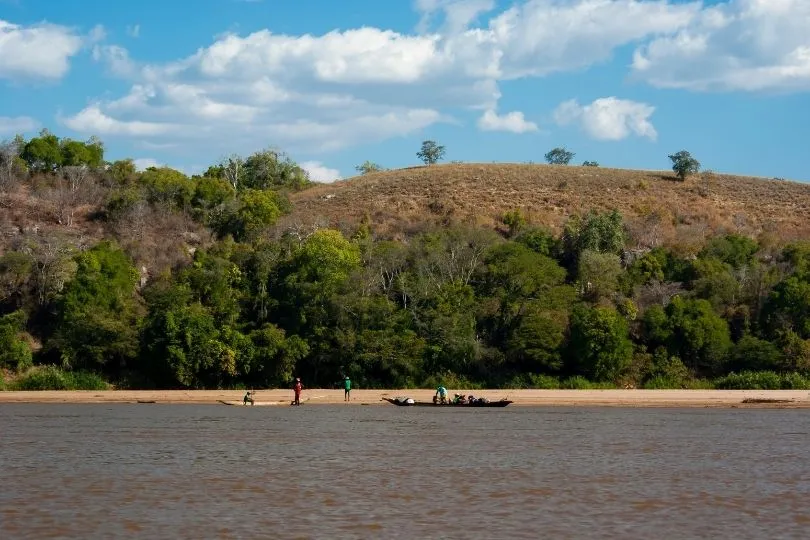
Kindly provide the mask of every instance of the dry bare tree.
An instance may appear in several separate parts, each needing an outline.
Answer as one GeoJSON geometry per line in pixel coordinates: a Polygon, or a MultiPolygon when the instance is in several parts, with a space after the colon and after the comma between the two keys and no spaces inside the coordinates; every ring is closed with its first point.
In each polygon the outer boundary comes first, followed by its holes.
{"type": "Polygon", "coordinates": [[[244,159],[240,156],[236,154],[232,154],[223,160],[221,164],[225,178],[231,184],[235,191],[239,189],[240,182],[244,173],[244,159]]]}
{"type": "Polygon", "coordinates": [[[58,222],[63,225],[72,226],[75,210],[78,205],[83,199],[89,183],[90,183],[90,169],[86,166],[66,166],[61,168],[56,179],[56,184],[53,195],[53,201],[56,205],[58,222]]]}
{"type": "Polygon", "coordinates": [[[18,141],[14,140],[10,141],[3,141],[0,145],[0,194],[5,194],[12,190],[19,182],[17,162],[20,150],[18,141]]]}

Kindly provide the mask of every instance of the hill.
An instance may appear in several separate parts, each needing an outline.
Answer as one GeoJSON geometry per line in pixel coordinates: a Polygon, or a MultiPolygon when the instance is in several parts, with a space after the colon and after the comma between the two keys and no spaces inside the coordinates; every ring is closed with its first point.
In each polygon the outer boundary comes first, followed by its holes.
{"type": "Polygon", "coordinates": [[[532,164],[449,164],[378,172],[315,187],[293,195],[294,211],[280,223],[286,227],[327,225],[351,231],[366,215],[378,236],[401,238],[431,223],[466,222],[496,226],[505,211],[521,209],[531,223],[559,231],[569,215],[588,211],[617,209],[623,214],[633,241],[639,245],[690,245],[712,234],[732,231],[757,236],[767,233],[782,240],[789,240],[810,235],[810,185],[789,181],[717,174],[705,172],[680,182],[672,172],[627,170],[593,167],[536,165],[532,164]]]}

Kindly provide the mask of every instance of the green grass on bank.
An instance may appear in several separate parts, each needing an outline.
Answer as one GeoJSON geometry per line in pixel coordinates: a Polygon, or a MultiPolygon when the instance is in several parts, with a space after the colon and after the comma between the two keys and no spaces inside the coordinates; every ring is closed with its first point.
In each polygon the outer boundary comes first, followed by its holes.
{"type": "Polygon", "coordinates": [[[54,366],[37,366],[27,370],[8,382],[0,381],[0,389],[12,391],[73,390],[106,390],[112,387],[99,375],[87,372],[73,372],[63,370],[54,366]]]}
{"type": "MultiPolygon", "coordinates": [[[[714,380],[696,379],[677,382],[661,376],[649,380],[639,387],[645,389],[725,389],[748,390],[810,390],[810,376],[799,373],[786,373],[782,374],[771,371],[732,373],[714,380]]],[[[108,390],[114,387],[96,373],[67,371],[54,366],[38,366],[30,368],[15,376],[0,371],[0,391],[86,390],[108,390]]],[[[499,386],[504,389],[573,389],[578,390],[615,389],[620,387],[612,383],[590,381],[580,376],[561,378],[538,374],[524,374],[515,377],[499,386]]],[[[421,386],[425,388],[434,388],[441,384],[448,388],[475,390],[485,389],[485,385],[457,377],[437,377],[426,380],[421,386]]],[[[144,389],[147,387],[136,384],[122,385],[129,389],[144,389]]]]}

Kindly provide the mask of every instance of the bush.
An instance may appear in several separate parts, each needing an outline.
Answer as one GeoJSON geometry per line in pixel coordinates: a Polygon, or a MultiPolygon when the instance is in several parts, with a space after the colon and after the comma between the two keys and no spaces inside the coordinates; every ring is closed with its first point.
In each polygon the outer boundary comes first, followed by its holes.
{"type": "Polygon", "coordinates": [[[441,385],[449,389],[456,389],[479,390],[484,388],[483,384],[471,381],[463,375],[459,375],[449,371],[442,374],[434,374],[424,379],[420,387],[425,388],[436,388],[441,385]]]}
{"type": "Polygon", "coordinates": [[[782,388],[782,377],[778,374],[772,371],[761,371],[757,372],[749,371],[745,371],[740,373],[731,373],[726,376],[720,378],[715,381],[715,387],[719,389],[736,389],[777,390],[782,388]]]}
{"type": "Polygon", "coordinates": [[[561,381],[558,386],[562,389],[575,389],[580,390],[603,389],[615,389],[616,387],[613,383],[607,382],[593,382],[581,376],[573,376],[561,381]]]}
{"type": "Polygon", "coordinates": [[[663,375],[656,375],[643,384],[643,389],[682,389],[682,381],[674,378],[663,375]]]}
{"type": "Polygon", "coordinates": [[[72,372],[64,371],[54,366],[43,366],[29,369],[12,384],[10,389],[24,391],[65,390],[105,390],[110,387],[101,377],[93,373],[85,372],[72,372]]]}
{"type": "Polygon", "coordinates": [[[528,376],[530,383],[530,387],[534,389],[560,389],[560,382],[558,378],[552,376],[541,374],[530,374],[528,376]]]}
{"type": "Polygon", "coordinates": [[[806,390],[810,389],[810,379],[799,373],[793,373],[782,374],[781,388],[787,390],[806,390]]]}

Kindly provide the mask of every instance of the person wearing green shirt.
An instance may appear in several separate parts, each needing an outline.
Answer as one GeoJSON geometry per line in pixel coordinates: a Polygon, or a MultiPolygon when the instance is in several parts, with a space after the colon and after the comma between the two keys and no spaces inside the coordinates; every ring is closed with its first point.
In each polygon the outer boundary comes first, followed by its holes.
{"type": "Polygon", "coordinates": [[[442,404],[447,404],[447,399],[448,393],[446,388],[441,384],[437,389],[436,393],[434,396],[434,401],[435,403],[438,396],[438,402],[442,404]]]}
{"type": "Polygon", "coordinates": [[[351,381],[349,377],[348,376],[344,376],[344,381],[343,379],[344,387],[344,401],[350,401],[351,381]]]}

